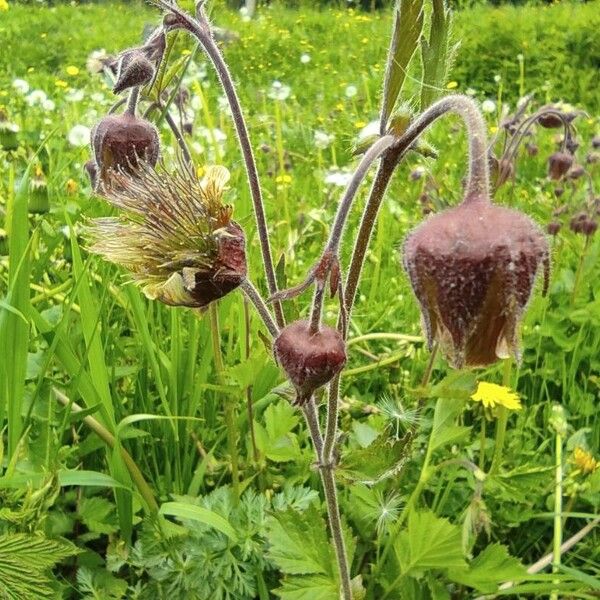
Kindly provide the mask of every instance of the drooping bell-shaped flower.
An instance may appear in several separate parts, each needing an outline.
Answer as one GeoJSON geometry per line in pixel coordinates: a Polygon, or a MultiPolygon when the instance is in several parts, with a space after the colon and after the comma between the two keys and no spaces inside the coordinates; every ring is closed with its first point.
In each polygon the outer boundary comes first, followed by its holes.
{"type": "Polygon", "coordinates": [[[294,322],[283,328],[275,340],[273,345],[275,359],[284,370],[297,391],[297,404],[302,405],[308,401],[315,390],[326,384],[338,373],[343,369],[347,358],[344,340],[339,331],[328,326],[322,325],[315,331],[311,330],[309,321],[303,320],[294,322]]]}
{"type": "Polygon", "coordinates": [[[431,216],[409,234],[404,244],[403,262],[421,309],[424,328],[430,348],[437,342],[453,367],[486,365],[511,355],[519,357],[518,325],[531,294],[536,276],[542,266],[544,270],[544,292],[547,286],[549,266],[548,244],[543,232],[529,217],[518,211],[494,205],[489,197],[489,167],[487,159],[487,139],[484,122],[477,108],[469,98],[457,97],[446,100],[450,109],[463,115],[469,131],[470,149],[469,172],[464,200],[460,205],[431,216]]]}
{"type": "Polygon", "coordinates": [[[89,229],[91,251],[127,269],[146,296],[172,306],[203,307],[227,294],[242,284],[247,274],[244,231],[231,218],[233,208],[221,202],[229,177],[227,169],[220,166],[208,166],[201,180],[185,165],[172,173],[156,171],[146,163],[140,163],[135,178],[123,173],[115,175],[118,184],[104,191],[104,197],[121,212],[120,216],[95,219],[89,229]]]}

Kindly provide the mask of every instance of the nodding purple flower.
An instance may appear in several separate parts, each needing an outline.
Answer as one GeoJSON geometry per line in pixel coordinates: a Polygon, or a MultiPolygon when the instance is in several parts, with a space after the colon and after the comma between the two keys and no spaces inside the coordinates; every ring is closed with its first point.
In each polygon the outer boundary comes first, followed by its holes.
{"type": "Polygon", "coordinates": [[[105,199],[121,211],[119,216],[94,220],[88,230],[92,252],[126,268],[148,298],[159,300],[167,305],[200,308],[224,296],[242,284],[247,274],[244,231],[231,219],[232,207],[221,202],[229,177],[227,169],[220,166],[208,166],[202,179],[182,164],[174,173],[158,172],[150,165],[140,162],[134,178],[121,171],[114,174],[117,184],[103,191],[105,199]]]}
{"type": "Polygon", "coordinates": [[[303,320],[294,322],[283,328],[275,340],[273,349],[276,360],[284,370],[297,391],[296,404],[303,405],[308,401],[315,390],[326,384],[338,373],[343,369],[347,359],[345,345],[342,335],[337,330],[327,326],[321,325],[318,331],[312,332],[308,321],[303,320]]]}
{"type": "Polygon", "coordinates": [[[153,166],[157,163],[160,152],[160,142],[157,130],[149,121],[135,116],[128,112],[118,115],[109,115],[100,120],[93,128],[91,134],[91,142],[97,173],[98,185],[109,188],[113,182],[113,175],[126,173],[132,176],[137,169],[139,163],[143,162],[153,166]]]}
{"type": "Polygon", "coordinates": [[[437,340],[452,366],[459,368],[466,366],[483,366],[512,355],[519,358],[518,324],[531,293],[536,275],[542,264],[544,269],[544,294],[547,287],[549,264],[548,244],[542,231],[530,218],[518,211],[493,205],[488,196],[469,197],[461,205],[432,216],[408,235],[404,245],[404,265],[421,308],[425,333],[430,347],[437,340]]]}

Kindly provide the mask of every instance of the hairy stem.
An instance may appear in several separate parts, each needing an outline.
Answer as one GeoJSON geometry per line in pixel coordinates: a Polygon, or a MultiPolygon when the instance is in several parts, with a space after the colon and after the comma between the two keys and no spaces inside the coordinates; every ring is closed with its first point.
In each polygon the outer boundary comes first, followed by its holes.
{"type": "MultiPolygon", "coordinates": [[[[191,165],[192,161],[191,154],[182,132],[177,125],[168,110],[165,114],[165,119],[175,138],[179,146],[182,153],[184,159],[187,165],[191,165]]],[[[159,104],[158,107],[162,108],[159,104]]]]}
{"type": "MultiPolygon", "coordinates": [[[[254,209],[268,289],[271,296],[277,292],[277,285],[273,261],[271,253],[268,229],[257,168],[247,128],[235,86],[227,65],[212,35],[210,25],[200,4],[197,13],[197,20],[171,3],[158,3],[175,15],[181,25],[197,38],[214,67],[222,86],[229,104],[242,153],[246,169],[254,209]]],[[[274,307],[276,320],[279,326],[283,327],[285,322],[281,305],[279,301],[274,301],[274,307]]]]}
{"type": "Polygon", "coordinates": [[[140,95],[140,88],[136,86],[136,87],[131,88],[127,100],[127,106],[125,112],[133,116],[135,116],[140,95]]]}
{"type": "Polygon", "coordinates": [[[334,475],[334,463],[326,459],[315,403],[312,396],[304,408],[304,414],[314,447],[324,492],[328,514],[328,520],[334,544],[340,577],[342,600],[352,600],[350,577],[347,555],[343,534],[334,475]]]}
{"type": "Polygon", "coordinates": [[[279,327],[275,322],[265,302],[256,288],[248,279],[244,279],[241,285],[242,290],[248,299],[253,304],[267,329],[273,338],[279,334],[279,327]]]}

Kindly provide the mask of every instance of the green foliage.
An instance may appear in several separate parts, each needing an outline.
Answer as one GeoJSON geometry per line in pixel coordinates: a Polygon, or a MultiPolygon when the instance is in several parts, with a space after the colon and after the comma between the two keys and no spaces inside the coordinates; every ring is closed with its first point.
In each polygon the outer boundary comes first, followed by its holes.
{"type": "Polygon", "coordinates": [[[40,598],[54,598],[56,593],[56,581],[47,573],[55,564],[78,553],[76,547],[64,540],[52,540],[36,535],[14,534],[0,535],[0,598],[8,600],[34,600],[40,598]]]}

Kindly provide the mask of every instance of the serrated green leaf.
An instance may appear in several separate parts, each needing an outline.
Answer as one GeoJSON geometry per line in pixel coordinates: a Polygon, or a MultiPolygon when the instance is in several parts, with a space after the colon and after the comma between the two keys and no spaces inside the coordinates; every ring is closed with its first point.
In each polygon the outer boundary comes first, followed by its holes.
{"type": "Polygon", "coordinates": [[[468,569],[451,569],[447,575],[454,581],[473,588],[484,593],[492,593],[496,591],[499,583],[521,579],[528,574],[519,560],[509,555],[507,548],[499,544],[492,544],[484,549],[471,563],[468,569]]]}
{"type": "Polygon", "coordinates": [[[455,420],[462,411],[464,403],[459,400],[452,399],[440,398],[436,404],[433,421],[432,431],[430,439],[430,451],[432,452],[443,446],[457,441],[468,434],[471,428],[462,426],[455,425],[455,420]]]}
{"type": "Polygon", "coordinates": [[[423,81],[421,91],[421,110],[425,109],[439,97],[457,49],[457,45],[451,46],[450,41],[452,16],[444,0],[432,0],[433,10],[431,16],[429,38],[421,37],[421,52],[423,71],[423,81]]]}
{"type": "Polygon", "coordinates": [[[337,584],[329,578],[323,575],[311,575],[307,576],[293,576],[286,579],[281,587],[273,592],[283,600],[339,600],[340,596],[337,584]]]}
{"type": "Polygon", "coordinates": [[[461,528],[452,524],[446,519],[436,516],[432,511],[411,511],[408,518],[408,527],[397,538],[394,547],[403,575],[411,574],[415,575],[430,569],[454,569],[466,567],[462,549],[461,528]]]}
{"type": "Polygon", "coordinates": [[[343,454],[338,472],[338,474],[353,482],[359,482],[372,485],[399,472],[405,463],[407,458],[405,451],[408,441],[407,437],[397,439],[387,428],[366,448],[351,449],[343,454]]]}
{"type": "Polygon", "coordinates": [[[79,504],[78,516],[91,533],[105,534],[109,534],[118,530],[117,521],[115,517],[115,505],[103,498],[95,497],[83,498],[79,504]]]}
{"type": "Polygon", "coordinates": [[[51,585],[52,581],[46,572],[57,563],[80,552],[75,546],[65,540],[51,540],[37,535],[15,534],[0,535],[0,598],[11,600],[35,600],[41,598],[50,598],[55,596],[55,591],[51,585]]]}
{"type": "Polygon", "coordinates": [[[333,572],[332,565],[332,556],[325,523],[315,506],[311,506],[305,511],[301,512],[291,509],[277,513],[267,520],[267,534],[270,546],[268,553],[269,558],[285,573],[294,574],[319,574],[331,576],[333,572]]]}
{"type": "Polygon", "coordinates": [[[397,0],[395,12],[394,28],[387,62],[383,93],[383,101],[381,115],[381,133],[384,133],[406,77],[408,66],[418,46],[423,27],[423,0],[397,0]]]}

